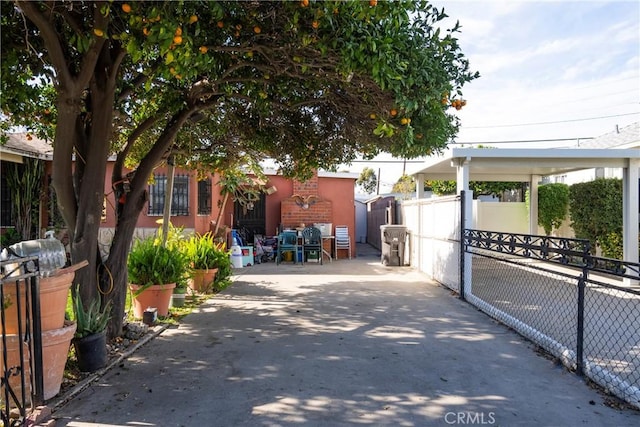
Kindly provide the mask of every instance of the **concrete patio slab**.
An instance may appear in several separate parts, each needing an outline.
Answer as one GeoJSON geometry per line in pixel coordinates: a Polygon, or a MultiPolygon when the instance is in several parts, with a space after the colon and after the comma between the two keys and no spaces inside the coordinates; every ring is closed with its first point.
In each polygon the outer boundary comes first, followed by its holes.
{"type": "Polygon", "coordinates": [[[538,353],[533,345],[409,267],[383,267],[378,253],[360,245],[357,259],[301,265],[267,263],[237,270],[234,284],[184,319],[180,326],[165,331],[54,413],[58,426],[79,427],[116,426],[360,426],[364,425],[415,426],[477,425],[516,426],[640,426],[640,411],[609,407],[605,396],[552,360],[538,353]]]}

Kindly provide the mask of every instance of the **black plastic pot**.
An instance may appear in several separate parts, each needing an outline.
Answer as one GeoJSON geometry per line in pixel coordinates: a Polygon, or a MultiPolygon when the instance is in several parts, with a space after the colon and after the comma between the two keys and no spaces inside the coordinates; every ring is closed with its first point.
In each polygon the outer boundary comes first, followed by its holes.
{"type": "Polygon", "coordinates": [[[79,369],[84,372],[93,372],[106,366],[107,360],[106,331],[80,338],[74,338],[73,341],[74,346],[79,369]]]}

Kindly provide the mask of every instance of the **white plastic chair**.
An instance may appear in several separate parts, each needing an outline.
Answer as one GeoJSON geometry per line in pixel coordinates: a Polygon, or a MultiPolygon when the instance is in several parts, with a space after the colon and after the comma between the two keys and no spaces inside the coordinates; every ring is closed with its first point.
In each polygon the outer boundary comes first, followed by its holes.
{"type": "Polygon", "coordinates": [[[351,248],[349,230],[347,226],[341,225],[337,225],[335,228],[335,257],[338,258],[338,250],[342,249],[348,251],[348,258],[351,259],[351,248]]]}

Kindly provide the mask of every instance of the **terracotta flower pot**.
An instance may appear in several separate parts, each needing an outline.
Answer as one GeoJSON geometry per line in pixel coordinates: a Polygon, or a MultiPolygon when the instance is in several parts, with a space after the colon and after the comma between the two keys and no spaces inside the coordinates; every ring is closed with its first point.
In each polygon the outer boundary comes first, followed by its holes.
{"type": "Polygon", "coordinates": [[[74,336],[76,329],[76,323],[69,322],[65,322],[65,325],[59,329],[47,331],[43,331],[42,335],[43,349],[44,398],[46,400],[51,399],[59,393],[67,360],[71,342],[74,336]]]}
{"type": "MultiPolygon", "coordinates": [[[[52,398],[59,393],[71,342],[76,330],[76,324],[72,322],[66,322],[62,328],[42,332],[43,384],[44,399],[47,400],[52,398]]],[[[28,344],[24,343],[17,334],[6,335],[7,341],[7,367],[13,367],[19,365],[20,358],[19,349],[21,344],[23,347],[23,351],[26,379],[26,393],[28,400],[31,392],[31,386],[28,379],[31,371],[28,361],[28,344]]],[[[17,396],[20,396],[21,390],[20,375],[10,377],[9,383],[17,396]]],[[[4,363],[0,357],[0,371],[4,373],[4,363]]],[[[2,346],[0,342],[0,351],[2,346]]]]}
{"type": "Polygon", "coordinates": [[[149,307],[157,308],[157,315],[165,317],[169,314],[169,308],[173,291],[176,286],[175,282],[170,284],[152,285],[145,287],[138,285],[130,284],[130,287],[133,292],[132,300],[134,312],[134,317],[138,319],[142,319],[145,310],[149,307]]]}
{"type": "MultiPolygon", "coordinates": [[[[59,329],[63,327],[65,318],[65,313],[69,290],[75,276],[75,272],[70,272],[47,277],[39,278],[40,294],[41,330],[44,331],[59,329]]],[[[18,306],[15,282],[6,284],[4,288],[5,300],[7,307],[5,310],[5,333],[10,334],[14,334],[18,333],[18,316],[17,312],[18,306]]],[[[23,331],[26,326],[26,300],[25,295],[24,282],[21,282],[20,297],[20,315],[23,331]]]]}
{"type": "Polygon", "coordinates": [[[189,287],[195,292],[201,293],[205,293],[210,290],[213,283],[215,279],[215,276],[218,270],[217,268],[213,269],[201,269],[193,270],[193,274],[191,279],[189,281],[189,287]]]}

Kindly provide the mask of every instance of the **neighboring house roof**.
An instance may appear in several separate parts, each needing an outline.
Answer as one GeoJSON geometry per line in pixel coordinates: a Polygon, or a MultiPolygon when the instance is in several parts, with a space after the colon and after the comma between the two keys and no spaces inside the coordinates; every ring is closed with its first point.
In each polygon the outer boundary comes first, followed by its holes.
{"type": "Polygon", "coordinates": [[[0,153],[5,153],[18,155],[27,157],[38,158],[48,160],[52,160],[53,150],[51,143],[31,135],[31,140],[27,136],[26,132],[8,134],[8,140],[6,144],[0,145],[0,153]]]}
{"type": "Polygon", "coordinates": [[[614,131],[580,143],[578,148],[640,148],[640,122],[637,122],[630,125],[614,131]]]}

